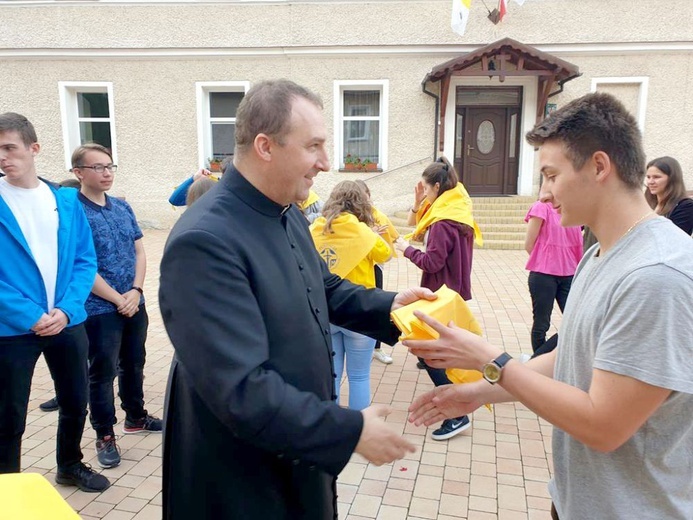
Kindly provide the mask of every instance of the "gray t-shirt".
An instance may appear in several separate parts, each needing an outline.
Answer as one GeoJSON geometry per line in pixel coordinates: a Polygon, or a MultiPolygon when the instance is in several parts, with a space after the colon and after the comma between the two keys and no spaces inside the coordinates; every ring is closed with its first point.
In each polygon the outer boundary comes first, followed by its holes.
{"type": "Polygon", "coordinates": [[[548,486],[560,518],[568,520],[621,519],[693,519],[693,240],[665,218],[660,217],[641,224],[620,240],[603,257],[595,257],[598,245],[588,251],[578,267],[564,313],[555,369],[555,378],[585,391],[589,390],[594,368],[634,378],[652,385],[672,390],[670,396],[626,443],[609,454],[597,452],[555,427],[553,437],[554,478],[548,486]]]}

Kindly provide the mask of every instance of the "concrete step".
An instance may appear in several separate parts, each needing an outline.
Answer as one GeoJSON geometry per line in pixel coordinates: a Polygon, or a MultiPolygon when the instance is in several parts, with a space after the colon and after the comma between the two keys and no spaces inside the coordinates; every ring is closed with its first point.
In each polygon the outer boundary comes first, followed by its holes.
{"type": "MultiPolygon", "coordinates": [[[[520,250],[524,249],[524,244],[514,240],[486,240],[485,238],[484,242],[483,249],[498,250],[520,250]]],[[[474,247],[477,248],[477,246],[474,247]]]]}
{"type": "Polygon", "coordinates": [[[475,218],[476,222],[481,226],[490,226],[514,224],[523,226],[526,225],[524,221],[524,214],[522,217],[514,216],[496,216],[488,215],[484,213],[476,213],[475,218]]]}

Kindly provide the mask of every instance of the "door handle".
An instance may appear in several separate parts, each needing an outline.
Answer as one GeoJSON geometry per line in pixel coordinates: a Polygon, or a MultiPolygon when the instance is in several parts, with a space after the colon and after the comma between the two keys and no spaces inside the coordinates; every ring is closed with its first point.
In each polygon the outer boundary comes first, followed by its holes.
{"type": "Polygon", "coordinates": [[[467,145],[467,156],[471,155],[470,154],[470,151],[476,149],[474,148],[469,145],[467,145]]]}

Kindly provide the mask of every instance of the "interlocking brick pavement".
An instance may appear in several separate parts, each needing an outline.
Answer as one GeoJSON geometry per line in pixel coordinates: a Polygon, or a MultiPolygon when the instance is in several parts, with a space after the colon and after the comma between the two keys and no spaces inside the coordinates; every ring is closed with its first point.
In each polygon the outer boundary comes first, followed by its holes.
{"type": "MultiPolygon", "coordinates": [[[[371,374],[373,402],[390,404],[394,411],[386,420],[397,431],[403,434],[418,447],[418,451],[395,463],[377,468],[356,454],[340,476],[338,486],[340,518],[348,520],[369,519],[395,520],[399,519],[540,520],[549,518],[550,501],[546,486],[551,470],[551,426],[522,405],[512,404],[495,405],[493,413],[481,408],[472,415],[472,428],[448,441],[438,442],[430,438],[430,428],[416,427],[408,423],[406,410],[414,397],[433,387],[426,374],[416,368],[416,358],[400,345],[393,348],[382,346],[395,360],[388,366],[373,361],[371,374]]],[[[111,488],[102,494],[85,493],[73,487],[55,486],[59,492],[84,520],[150,520],[161,519],[161,434],[121,435],[118,440],[122,453],[122,465],[102,472],[113,482],[111,488]]],[[[494,251],[479,249],[474,252],[472,309],[490,341],[503,346],[513,355],[531,352],[529,337],[531,318],[524,251],[494,251]]],[[[146,230],[144,238],[149,267],[144,287],[150,319],[144,389],[147,409],[154,415],[162,416],[165,390],[172,350],[160,317],[157,298],[160,258],[168,231],[146,230]]],[[[54,395],[52,381],[42,357],[35,370],[22,451],[23,471],[43,473],[53,483],[55,475],[55,440],[58,413],[42,413],[37,406],[54,395]]],[[[385,289],[396,290],[419,284],[419,270],[404,258],[391,260],[385,268],[385,289]]],[[[97,468],[94,446],[95,434],[87,423],[82,443],[86,462],[97,468]]],[[[123,413],[118,406],[116,432],[122,428],[123,413]]],[[[348,386],[344,381],[341,394],[344,403],[348,398],[348,386]]],[[[560,324],[560,315],[554,313],[553,324],[560,324]]]]}

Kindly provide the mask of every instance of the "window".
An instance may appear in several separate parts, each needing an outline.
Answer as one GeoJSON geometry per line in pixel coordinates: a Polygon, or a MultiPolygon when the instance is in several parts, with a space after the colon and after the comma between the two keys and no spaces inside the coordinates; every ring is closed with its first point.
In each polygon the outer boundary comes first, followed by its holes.
{"type": "Polygon", "coordinates": [[[249,87],[249,82],[200,82],[196,84],[197,96],[198,127],[199,143],[199,162],[201,167],[207,167],[210,159],[215,158],[225,158],[234,154],[235,142],[235,125],[237,109],[240,103],[249,87]]]}
{"type": "Polygon", "coordinates": [[[368,161],[375,164],[381,169],[385,169],[386,165],[388,85],[387,79],[380,81],[341,81],[335,82],[335,97],[338,101],[335,105],[335,137],[336,155],[334,163],[341,169],[345,167],[345,159],[359,160],[363,162],[368,161]]]}
{"type": "Polygon", "coordinates": [[[116,163],[115,131],[112,83],[96,82],[60,82],[59,86],[62,122],[66,164],[69,170],[72,151],[81,145],[90,142],[98,143],[110,150],[116,163]]]}

